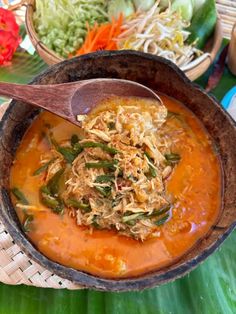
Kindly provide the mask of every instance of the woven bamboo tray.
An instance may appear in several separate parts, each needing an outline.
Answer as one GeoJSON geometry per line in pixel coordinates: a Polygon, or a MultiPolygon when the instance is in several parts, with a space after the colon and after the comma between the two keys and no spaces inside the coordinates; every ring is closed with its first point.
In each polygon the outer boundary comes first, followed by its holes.
{"type": "MultiPolygon", "coordinates": [[[[0,220],[0,282],[13,285],[25,284],[38,287],[53,288],[60,289],[64,288],[72,290],[84,288],[83,287],[75,285],[69,281],[58,277],[30,259],[14,242],[12,238],[0,220]]],[[[236,21],[236,0],[217,0],[217,8],[222,21],[224,38],[230,38],[230,36],[233,25],[236,21]]],[[[1,105],[0,110],[0,120],[8,105],[7,103],[1,105]]],[[[16,12],[19,20],[22,20],[24,9],[16,12]]],[[[7,6],[8,1],[3,1],[7,6]]],[[[21,1],[21,4],[27,1],[21,1]]]]}
{"type": "MultiPolygon", "coordinates": [[[[223,33],[222,35],[222,29],[221,20],[219,16],[214,33],[207,46],[211,48],[207,49],[203,55],[196,59],[188,65],[188,69],[184,71],[187,76],[192,80],[194,80],[203,74],[209,67],[212,63],[215,58],[218,51],[221,45],[223,33]]],[[[40,40],[35,30],[33,23],[33,17],[35,6],[35,0],[29,0],[26,10],[26,20],[25,20],[27,32],[35,48],[38,53],[47,64],[51,65],[62,61],[63,59],[51,50],[46,47],[40,40]]]]}

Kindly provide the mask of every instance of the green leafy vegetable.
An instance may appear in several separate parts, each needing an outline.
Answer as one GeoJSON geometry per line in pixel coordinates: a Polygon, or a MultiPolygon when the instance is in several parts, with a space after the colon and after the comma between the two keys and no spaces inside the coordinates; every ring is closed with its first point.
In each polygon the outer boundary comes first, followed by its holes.
{"type": "Polygon", "coordinates": [[[47,162],[39,168],[38,169],[34,171],[33,176],[36,176],[47,170],[50,164],[52,164],[56,159],[57,158],[53,158],[53,159],[47,162]]]}
{"type": "Polygon", "coordinates": [[[22,191],[20,191],[17,187],[13,187],[15,188],[11,189],[11,191],[18,201],[20,201],[20,203],[25,205],[29,205],[29,203],[22,191]]]}

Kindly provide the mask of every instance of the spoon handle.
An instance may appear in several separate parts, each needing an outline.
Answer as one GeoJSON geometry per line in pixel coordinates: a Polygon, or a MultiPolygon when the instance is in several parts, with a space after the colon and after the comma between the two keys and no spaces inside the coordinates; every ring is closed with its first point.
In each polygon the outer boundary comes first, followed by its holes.
{"type": "Polygon", "coordinates": [[[28,103],[40,107],[56,114],[62,117],[67,119],[72,116],[70,101],[75,89],[75,84],[71,83],[66,84],[46,85],[25,85],[9,83],[0,82],[0,95],[4,96],[28,103]]]}

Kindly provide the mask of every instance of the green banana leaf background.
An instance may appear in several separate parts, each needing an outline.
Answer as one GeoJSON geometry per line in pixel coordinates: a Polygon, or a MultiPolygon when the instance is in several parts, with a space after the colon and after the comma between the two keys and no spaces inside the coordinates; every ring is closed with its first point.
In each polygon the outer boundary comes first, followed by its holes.
{"type": "MultiPolygon", "coordinates": [[[[216,314],[236,314],[236,229],[216,253],[211,256],[202,264],[196,269],[186,276],[171,283],[156,288],[138,292],[112,293],[100,292],[88,290],[79,290],[75,291],[47,289],[24,286],[11,286],[0,284],[0,314],[81,314],[85,313],[108,314],[216,314]]],[[[6,68],[0,68],[0,80],[4,81],[25,83],[32,79],[35,75],[47,67],[37,55],[31,56],[22,52],[17,52],[11,66],[6,68]]],[[[220,101],[223,96],[232,86],[236,85],[236,79],[226,68],[222,79],[213,93],[220,101]]],[[[204,87],[211,69],[207,73],[195,82],[204,87]]]]}

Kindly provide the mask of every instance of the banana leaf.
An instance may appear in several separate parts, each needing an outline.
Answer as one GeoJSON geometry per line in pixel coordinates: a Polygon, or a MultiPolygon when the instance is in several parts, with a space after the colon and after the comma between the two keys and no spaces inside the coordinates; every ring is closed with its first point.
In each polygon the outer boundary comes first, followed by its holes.
{"type": "MultiPolygon", "coordinates": [[[[231,235],[225,242],[221,248],[196,269],[186,276],[171,283],[153,289],[149,289],[141,292],[109,293],[86,290],[81,290],[75,291],[46,289],[24,286],[11,286],[0,284],[0,314],[84,314],[90,314],[94,313],[101,314],[193,314],[236,314],[236,252],[235,248],[236,238],[236,231],[231,235]]],[[[0,68],[0,79],[5,81],[25,83],[46,67],[37,55],[31,56],[19,53],[15,55],[11,68],[0,68]]],[[[222,98],[226,91],[236,84],[236,79],[226,69],[223,78],[218,86],[212,93],[219,99],[222,98]]],[[[205,86],[210,70],[196,82],[204,87],[205,86]]]]}

